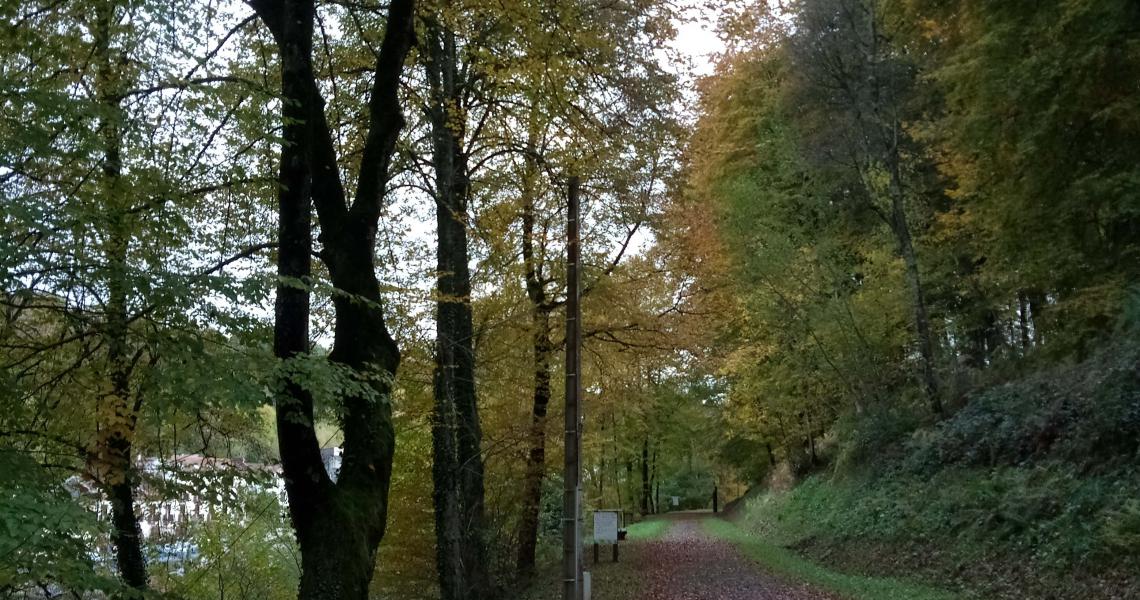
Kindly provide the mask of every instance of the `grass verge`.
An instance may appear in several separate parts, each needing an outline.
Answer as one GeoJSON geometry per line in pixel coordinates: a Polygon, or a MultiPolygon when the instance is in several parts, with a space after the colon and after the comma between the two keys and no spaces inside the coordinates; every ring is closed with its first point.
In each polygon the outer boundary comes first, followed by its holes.
{"type": "Polygon", "coordinates": [[[801,581],[838,593],[854,600],[956,600],[962,597],[953,593],[895,579],[843,574],[814,563],[785,548],[768,543],[756,536],[751,535],[730,522],[720,519],[709,519],[704,522],[705,531],[714,536],[733,543],[747,556],[756,561],[772,572],[790,579],[801,581]]]}
{"type": "Polygon", "coordinates": [[[662,519],[649,519],[630,525],[627,529],[627,539],[633,541],[645,541],[660,538],[668,528],[669,523],[662,519]]]}

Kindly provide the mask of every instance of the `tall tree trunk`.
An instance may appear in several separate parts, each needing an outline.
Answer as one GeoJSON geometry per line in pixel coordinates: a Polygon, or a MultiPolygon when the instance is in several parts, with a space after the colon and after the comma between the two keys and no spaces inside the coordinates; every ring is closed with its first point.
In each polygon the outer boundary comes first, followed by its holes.
{"type": "Polygon", "coordinates": [[[1029,324],[1033,331],[1032,341],[1034,347],[1041,347],[1045,342],[1045,335],[1043,330],[1044,322],[1040,317],[1047,303],[1047,297],[1045,293],[1038,291],[1030,291],[1027,295],[1029,310],[1029,324]]]}
{"type": "MultiPolygon", "coordinates": [[[[137,590],[145,590],[148,586],[148,578],[145,559],[142,552],[140,524],[134,506],[136,479],[132,474],[106,487],[110,499],[112,528],[111,540],[116,552],[116,563],[119,574],[125,584],[137,590]]],[[[124,449],[128,457],[130,452],[129,447],[124,449]]]]}
{"type": "Polygon", "coordinates": [[[905,210],[905,202],[896,140],[891,152],[890,161],[891,227],[895,235],[899,251],[905,266],[907,284],[911,292],[912,307],[918,343],[922,364],[922,383],[929,407],[935,415],[941,416],[943,411],[936,371],[932,332],[918,260],[905,210]]]}
{"type": "Polygon", "coordinates": [[[1000,316],[997,311],[987,307],[984,318],[985,343],[987,364],[997,358],[1002,346],[1006,343],[1007,338],[1003,332],[1003,325],[1000,316]]]}
{"type": "Polygon", "coordinates": [[[103,147],[102,165],[105,223],[108,297],[106,302],[104,338],[107,349],[109,392],[100,398],[100,430],[96,460],[98,464],[96,471],[111,505],[112,539],[119,575],[125,584],[137,590],[148,589],[148,576],[141,541],[141,531],[134,501],[137,474],[133,467],[132,442],[137,422],[138,407],[132,399],[131,378],[133,363],[129,346],[128,284],[127,277],[130,228],[127,218],[122,179],[122,109],[120,72],[126,61],[112,47],[118,2],[100,2],[96,5],[94,47],[97,64],[95,88],[98,103],[106,111],[98,125],[103,147]]]}
{"type": "Polygon", "coordinates": [[[274,37],[280,52],[284,124],[279,177],[278,285],[275,304],[274,353],[282,363],[283,380],[276,390],[278,441],[291,517],[301,554],[300,599],[367,599],[378,547],[384,534],[395,439],[388,395],[401,356],[387,329],[373,255],[381,202],[397,137],[404,123],[397,95],[399,81],[413,36],[413,0],[394,0],[389,4],[387,28],[376,60],[375,77],[369,100],[367,132],[360,160],[355,200],[350,207],[340,176],[340,168],[311,59],[315,9],[314,0],[253,0],[251,4],[274,37]],[[344,438],[343,464],[335,484],[324,469],[315,428],[313,400],[303,382],[294,378],[289,363],[305,359],[308,349],[313,206],[321,226],[322,257],[334,286],[334,343],[328,360],[352,372],[371,388],[370,393],[345,393],[336,399],[344,438]]]}
{"type": "MultiPolygon", "coordinates": [[[[652,453],[650,475],[649,479],[650,483],[651,490],[657,479],[657,457],[658,453],[657,444],[654,444],[654,449],[652,453]]],[[[650,508],[651,514],[655,514],[659,511],[651,495],[650,502],[650,508]]]]}
{"type": "Polygon", "coordinates": [[[549,313],[533,306],[532,315],[533,332],[532,341],[534,380],[531,421],[528,433],[528,449],[524,480],[522,512],[518,534],[519,546],[516,566],[520,575],[526,577],[534,573],[542,490],[545,473],[545,458],[546,426],[548,407],[551,397],[551,356],[553,351],[550,336],[549,313]]]}
{"type": "Polygon", "coordinates": [[[463,527],[460,516],[459,495],[456,483],[459,479],[456,442],[454,433],[457,427],[454,406],[447,402],[441,402],[438,395],[433,405],[432,424],[433,454],[433,503],[436,540],[436,559],[437,575],[441,598],[462,598],[464,575],[461,562],[463,538],[463,527]]]}
{"type": "Polygon", "coordinates": [[[604,482],[606,474],[606,468],[607,464],[606,457],[606,446],[602,445],[600,462],[595,479],[597,484],[596,491],[596,496],[600,502],[604,502],[604,482]]]}
{"type": "Polygon", "coordinates": [[[103,466],[101,479],[111,505],[112,529],[111,539],[115,549],[118,571],[124,583],[135,589],[144,590],[148,588],[148,576],[141,541],[141,532],[134,499],[138,476],[133,464],[132,441],[137,424],[138,404],[132,397],[130,382],[132,367],[132,357],[128,355],[128,319],[126,301],[126,286],[122,278],[122,271],[126,265],[126,244],[124,239],[112,233],[114,247],[111,256],[112,275],[110,281],[107,320],[105,336],[108,349],[111,391],[102,399],[101,416],[107,420],[101,433],[100,449],[103,466]]]}
{"type": "Polygon", "coordinates": [[[651,492],[649,478],[649,440],[647,435],[643,440],[641,455],[641,498],[640,507],[642,515],[649,515],[650,496],[651,492]]]}
{"type": "Polygon", "coordinates": [[[433,145],[433,162],[436,178],[437,250],[437,334],[435,360],[433,445],[434,460],[445,465],[433,471],[437,513],[438,563],[442,600],[486,598],[490,585],[486,560],[484,516],[484,471],[481,450],[481,434],[475,385],[472,311],[467,222],[469,187],[468,164],[463,145],[465,119],[455,34],[431,16],[427,19],[425,71],[433,94],[429,108],[433,145]],[[449,531],[458,525],[459,532],[449,531]]]}
{"type": "Polygon", "coordinates": [[[626,474],[625,479],[627,483],[626,487],[628,491],[629,505],[632,508],[638,504],[638,492],[633,471],[633,459],[627,458],[625,462],[625,470],[626,474]]]}
{"type": "Polygon", "coordinates": [[[548,406],[551,398],[551,374],[554,346],[551,337],[550,317],[552,308],[544,283],[542,263],[538,251],[544,240],[536,239],[537,201],[536,181],[539,171],[535,156],[535,127],[530,128],[527,151],[524,157],[526,167],[521,190],[522,251],[526,294],[531,306],[533,384],[531,421],[528,433],[528,446],[522,505],[522,512],[518,533],[519,546],[516,567],[520,576],[528,577],[534,573],[543,480],[545,476],[545,449],[548,406]]]}

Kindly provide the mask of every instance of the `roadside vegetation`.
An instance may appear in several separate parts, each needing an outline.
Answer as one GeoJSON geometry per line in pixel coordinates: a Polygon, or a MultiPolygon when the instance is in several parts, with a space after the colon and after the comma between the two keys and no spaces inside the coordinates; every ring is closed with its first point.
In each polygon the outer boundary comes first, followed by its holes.
{"type": "Polygon", "coordinates": [[[871,414],[840,424],[822,449],[824,463],[792,485],[775,473],[732,509],[733,521],[755,538],[852,572],[915,576],[955,588],[979,598],[1047,598],[1061,590],[1064,597],[1134,597],[1140,586],[1140,558],[1135,550],[1140,540],[1140,477],[1136,460],[1140,431],[1140,380],[1135,369],[1140,353],[1131,343],[1104,348],[1091,359],[992,386],[975,395],[952,417],[932,427],[901,411],[871,414]]]}
{"type": "Polygon", "coordinates": [[[707,520],[704,527],[710,534],[734,544],[748,557],[755,561],[759,568],[790,580],[805,582],[825,590],[835,592],[851,600],[955,600],[958,595],[898,579],[847,574],[830,569],[770,541],[766,538],[745,530],[727,520],[707,520]]]}
{"type": "Polygon", "coordinates": [[[1011,3],[847,0],[803,0],[782,11],[757,5],[726,18],[732,42],[715,75],[703,83],[702,112],[690,149],[689,186],[680,219],[712,312],[720,313],[711,362],[726,384],[723,413],[728,432],[720,457],[754,488],[733,512],[742,530],[845,572],[917,577],[982,598],[1135,598],[1140,592],[1137,564],[1140,425],[1140,235],[1140,172],[1125,147],[1137,138],[1140,94],[1124,82],[1140,71],[1140,46],[1128,32],[1140,21],[1140,7],[1124,0],[1044,2],[1029,10],[1011,3]]]}

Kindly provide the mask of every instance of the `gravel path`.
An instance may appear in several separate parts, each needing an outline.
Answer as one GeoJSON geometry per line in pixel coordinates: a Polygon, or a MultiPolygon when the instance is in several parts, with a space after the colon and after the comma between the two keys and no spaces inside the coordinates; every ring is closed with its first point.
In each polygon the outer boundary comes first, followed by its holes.
{"type": "Polygon", "coordinates": [[[837,596],[821,592],[800,584],[790,583],[774,576],[765,574],[757,564],[741,554],[731,543],[711,537],[703,531],[701,519],[714,518],[710,515],[680,513],[660,517],[671,521],[670,527],[661,539],[643,544],[637,556],[637,573],[641,580],[639,600],[838,600],[837,596]]]}

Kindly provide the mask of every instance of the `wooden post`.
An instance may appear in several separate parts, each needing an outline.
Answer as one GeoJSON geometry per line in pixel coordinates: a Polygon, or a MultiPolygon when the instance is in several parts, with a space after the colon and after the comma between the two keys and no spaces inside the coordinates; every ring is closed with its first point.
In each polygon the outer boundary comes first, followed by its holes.
{"type": "Polygon", "coordinates": [[[581,413],[579,398],[581,388],[579,351],[581,342],[580,328],[579,283],[579,178],[573,175],[568,183],[567,232],[566,334],[565,405],[563,531],[563,600],[582,600],[582,543],[580,477],[580,461],[581,439],[580,431],[581,413]]]}
{"type": "Polygon", "coordinates": [[[616,563],[618,562],[619,552],[619,544],[615,541],[612,546],[613,558],[613,562],[616,563]]]}

